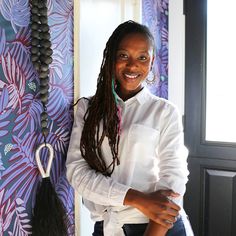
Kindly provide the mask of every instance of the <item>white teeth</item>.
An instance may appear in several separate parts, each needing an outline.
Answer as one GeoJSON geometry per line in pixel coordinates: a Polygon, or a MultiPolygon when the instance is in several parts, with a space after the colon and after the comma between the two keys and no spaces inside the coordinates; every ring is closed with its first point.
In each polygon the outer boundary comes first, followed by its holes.
{"type": "Polygon", "coordinates": [[[138,77],[138,75],[136,74],[125,74],[126,77],[132,79],[134,79],[138,77]]]}

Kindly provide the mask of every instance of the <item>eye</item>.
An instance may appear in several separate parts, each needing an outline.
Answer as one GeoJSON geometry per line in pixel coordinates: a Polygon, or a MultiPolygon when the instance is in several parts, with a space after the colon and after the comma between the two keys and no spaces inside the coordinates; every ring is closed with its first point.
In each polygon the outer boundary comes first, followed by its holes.
{"type": "Polygon", "coordinates": [[[147,56],[143,55],[141,55],[138,59],[142,61],[145,61],[149,58],[147,56]]]}
{"type": "Polygon", "coordinates": [[[117,56],[118,59],[125,60],[128,58],[128,55],[124,53],[119,53],[117,56]]]}

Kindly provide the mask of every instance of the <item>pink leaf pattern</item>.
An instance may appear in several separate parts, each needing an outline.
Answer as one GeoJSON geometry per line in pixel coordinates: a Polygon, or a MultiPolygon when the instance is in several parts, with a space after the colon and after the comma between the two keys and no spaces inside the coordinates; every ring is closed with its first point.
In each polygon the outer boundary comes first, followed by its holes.
{"type": "Polygon", "coordinates": [[[54,44],[57,49],[61,51],[67,63],[72,62],[73,48],[73,1],[71,0],[66,1],[60,0],[56,1],[54,1],[54,6],[57,10],[52,12],[52,13],[49,17],[49,21],[51,28],[52,38],[52,44],[54,44]]]}
{"type": "Polygon", "coordinates": [[[6,44],[6,39],[5,30],[0,27],[0,58],[1,56],[1,55],[5,55],[7,49],[6,44]]]}
{"type": "Polygon", "coordinates": [[[47,110],[50,117],[52,117],[55,122],[57,122],[58,125],[63,126],[68,126],[72,122],[71,118],[71,114],[69,110],[70,106],[70,105],[73,101],[73,81],[69,78],[73,78],[72,77],[73,70],[70,70],[70,71],[66,77],[62,79],[60,79],[56,76],[53,78],[51,84],[50,82],[51,87],[50,96],[47,110]]]}
{"type": "Polygon", "coordinates": [[[154,36],[155,40],[156,48],[156,57],[154,63],[154,71],[153,71],[157,78],[156,82],[152,85],[148,85],[149,90],[156,95],[161,97],[168,98],[168,0],[142,0],[142,14],[143,12],[142,18],[143,24],[147,25],[151,31],[154,36]]]}
{"type": "MultiPolygon", "coordinates": [[[[15,61],[8,52],[6,58],[2,58],[2,66],[5,77],[6,78],[8,82],[8,86],[7,86],[9,94],[10,100],[9,105],[8,103],[9,108],[15,109],[18,105],[19,107],[19,112],[21,111],[22,103],[21,105],[21,100],[23,96],[25,91],[25,87],[26,75],[24,69],[26,68],[18,66],[15,61]]],[[[27,65],[28,64],[24,65],[27,66],[27,65]]]]}
{"type": "Polygon", "coordinates": [[[30,220],[28,215],[24,206],[24,202],[22,199],[18,198],[14,201],[16,202],[16,219],[14,223],[13,231],[13,235],[22,236],[27,236],[32,234],[31,229],[32,228],[30,224],[30,220]]]}
{"type": "Polygon", "coordinates": [[[17,64],[21,66],[22,65],[27,62],[31,67],[31,70],[33,70],[33,67],[31,63],[30,62],[30,32],[28,28],[20,28],[16,35],[15,39],[11,41],[8,41],[9,44],[11,44],[10,54],[15,60],[17,64]]]}
{"type": "MultiPolygon", "coordinates": [[[[36,188],[41,178],[35,160],[35,150],[38,145],[45,141],[40,131],[40,113],[42,109],[41,103],[38,99],[38,93],[39,79],[34,69],[30,59],[30,36],[29,21],[30,17],[29,4],[29,0],[0,0],[0,144],[2,149],[0,149],[0,236],[26,236],[31,235],[31,226],[30,222],[31,214],[35,201],[36,188]]],[[[74,235],[74,207],[73,190],[67,181],[65,174],[65,161],[72,122],[72,112],[71,106],[73,99],[73,1],[53,0],[47,0],[50,30],[52,42],[53,56],[53,62],[50,66],[50,88],[49,103],[47,107],[49,115],[49,128],[50,132],[47,138],[47,142],[51,143],[55,150],[55,156],[53,163],[51,174],[51,179],[59,196],[62,200],[67,210],[67,218],[69,226],[68,231],[68,235],[74,235]]],[[[42,152],[42,162],[46,164],[46,151],[42,152]]]]}
{"type": "Polygon", "coordinates": [[[12,221],[13,216],[15,212],[14,210],[15,206],[14,201],[12,201],[9,197],[5,203],[3,203],[4,195],[5,195],[5,191],[6,190],[2,189],[0,191],[0,226],[0,236],[3,236],[5,231],[6,233],[8,228],[9,228],[10,224],[12,221]]]}
{"type": "Polygon", "coordinates": [[[2,156],[0,152],[0,180],[1,178],[1,173],[4,169],[5,171],[5,168],[2,161],[2,156]]]}
{"type": "MultiPolygon", "coordinates": [[[[10,114],[11,111],[6,109],[7,106],[9,101],[9,97],[8,92],[6,84],[3,88],[2,92],[0,92],[0,137],[1,139],[9,133],[9,130],[8,132],[7,128],[10,122],[10,120],[6,120],[10,114]]],[[[2,144],[0,141],[0,145],[2,144]]]]}
{"type": "Polygon", "coordinates": [[[35,127],[38,127],[40,123],[40,114],[42,110],[40,101],[39,100],[34,98],[32,94],[26,94],[22,100],[22,113],[16,118],[15,123],[16,124],[13,129],[13,133],[14,132],[19,130],[18,137],[22,136],[27,129],[28,127],[29,129],[29,131],[32,132],[35,130],[35,127]]]}
{"type": "Polygon", "coordinates": [[[13,144],[12,153],[13,153],[9,160],[10,165],[2,174],[2,178],[3,182],[0,188],[9,188],[3,201],[4,202],[11,196],[17,192],[17,196],[27,202],[27,201],[34,190],[33,187],[38,179],[39,172],[34,159],[34,149],[36,145],[37,139],[38,136],[34,133],[28,133],[22,140],[15,136],[13,136],[14,146],[13,144]]]}
{"type": "Polygon", "coordinates": [[[56,78],[60,78],[60,80],[63,76],[63,69],[64,61],[64,57],[61,51],[56,48],[56,45],[52,45],[53,52],[52,59],[53,57],[53,61],[51,65],[50,66],[50,76],[54,81],[56,78]]]}

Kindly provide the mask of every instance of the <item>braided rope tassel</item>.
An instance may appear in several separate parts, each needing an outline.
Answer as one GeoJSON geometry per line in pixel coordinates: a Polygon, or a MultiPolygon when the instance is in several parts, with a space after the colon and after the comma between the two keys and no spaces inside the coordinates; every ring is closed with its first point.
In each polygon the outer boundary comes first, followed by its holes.
{"type": "Polygon", "coordinates": [[[43,110],[41,114],[41,132],[44,138],[44,143],[39,146],[36,150],[36,161],[42,180],[39,184],[37,190],[34,208],[32,214],[32,236],[67,236],[67,215],[63,204],[59,198],[50,179],[50,172],[54,156],[53,147],[48,143],[46,141],[49,131],[48,124],[48,118],[47,107],[49,95],[49,66],[52,62],[52,56],[53,52],[51,48],[50,33],[48,22],[48,15],[47,0],[31,0],[29,1],[31,12],[31,61],[39,78],[40,83],[39,92],[43,110]],[[44,169],[39,156],[47,157],[48,161],[46,170],[44,169]],[[40,150],[47,148],[48,150],[42,151],[40,150]]]}

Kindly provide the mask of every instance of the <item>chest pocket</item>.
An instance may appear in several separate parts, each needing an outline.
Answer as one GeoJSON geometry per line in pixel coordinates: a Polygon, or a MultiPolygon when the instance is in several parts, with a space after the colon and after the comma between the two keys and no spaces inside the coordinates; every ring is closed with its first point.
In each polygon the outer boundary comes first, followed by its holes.
{"type": "Polygon", "coordinates": [[[131,127],[128,135],[129,139],[129,146],[131,149],[135,149],[136,154],[137,152],[141,154],[142,155],[149,155],[153,156],[157,154],[159,139],[160,131],[147,126],[139,124],[133,124],[131,127]]]}

